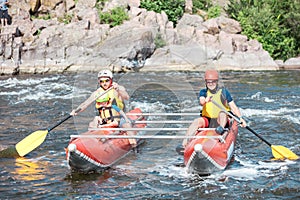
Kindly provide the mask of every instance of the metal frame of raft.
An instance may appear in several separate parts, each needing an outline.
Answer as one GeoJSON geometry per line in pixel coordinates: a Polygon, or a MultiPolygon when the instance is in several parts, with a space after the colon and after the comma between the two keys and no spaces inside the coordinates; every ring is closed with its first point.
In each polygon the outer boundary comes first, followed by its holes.
{"type": "Polygon", "coordinates": [[[126,113],[127,116],[135,115],[148,116],[200,116],[200,113],[126,113]]]}
{"type": "Polygon", "coordinates": [[[221,136],[185,136],[167,135],[70,135],[71,138],[95,138],[114,139],[133,139],[131,138],[138,139],[192,139],[196,138],[197,139],[201,138],[214,139],[223,139],[223,137],[221,136]]]}
{"type": "MultiPolygon", "coordinates": [[[[187,128],[90,128],[87,130],[92,131],[101,131],[99,130],[106,131],[186,131],[189,129],[187,128]]],[[[199,128],[198,130],[200,131],[209,130],[215,130],[215,128],[199,128]]]]}

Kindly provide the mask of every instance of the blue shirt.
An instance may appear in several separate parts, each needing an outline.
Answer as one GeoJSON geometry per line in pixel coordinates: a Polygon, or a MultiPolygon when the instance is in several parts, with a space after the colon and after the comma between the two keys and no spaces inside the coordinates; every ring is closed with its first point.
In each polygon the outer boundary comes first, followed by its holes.
{"type": "MultiPolygon", "coordinates": [[[[233,99],[230,93],[226,88],[222,88],[222,97],[223,97],[225,101],[226,99],[229,104],[232,100],[233,102],[233,99]]],[[[206,98],[207,96],[207,88],[205,89],[200,90],[198,97],[198,100],[201,96],[206,98]]]]}
{"type": "Polygon", "coordinates": [[[8,6],[4,3],[9,2],[6,0],[0,0],[1,10],[8,10],[8,6]]]}

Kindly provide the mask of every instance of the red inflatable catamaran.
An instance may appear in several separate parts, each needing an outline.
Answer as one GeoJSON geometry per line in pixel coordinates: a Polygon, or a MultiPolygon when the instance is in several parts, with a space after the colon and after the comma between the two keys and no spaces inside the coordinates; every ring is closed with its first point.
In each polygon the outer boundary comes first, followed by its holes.
{"type": "MultiPolygon", "coordinates": [[[[66,157],[70,168],[74,171],[86,173],[93,172],[100,172],[110,167],[115,164],[131,152],[132,148],[128,140],[123,138],[117,139],[103,139],[95,137],[80,137],[71,139],[67,148],[66,149],[66,157]]],[[[125,131],[104,130],[98,129],[100,130],[90,130],[82,134],[84,136],[90,135],[94,136],[99,135],[107,135],[111,134],[116,135],[126,135],[125,131]]],[[[128,113],[133,113],[136,115],[131,115],[128,117],[132,120],[140,120],[142,113],[140,109],[136,108],[128,113]]],[[[136,128],[144,128],[147,124],[137,124],[133,126],[136,128]]]]}
{"type": "Polygon", "coordinates": [[[205,138],[194,139],[190,140],[186,147],[184,151],[184,164],[186,165],[188,172],[197,174],[202,175],[208,175],[225,169],[228,165],[233,155],[237,136],[238,134],[238,124],[235,120],[231,120],[228,131],[225,132],[222,137],[218,139],[214,136],[219,136],[215,131],[210,129],[200,131],[195,135],[199,136],[203,136],[205,138]]]}

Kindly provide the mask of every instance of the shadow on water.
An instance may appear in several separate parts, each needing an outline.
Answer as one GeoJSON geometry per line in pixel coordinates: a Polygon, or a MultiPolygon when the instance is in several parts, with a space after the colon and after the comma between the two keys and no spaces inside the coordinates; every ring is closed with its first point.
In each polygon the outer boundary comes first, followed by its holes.
{"type": "Polygon", "coordinates": [[[100,183],[105,181],[113,176],[109,171],[110,170],[106,170],[102,172],[80,173],[81,172],[72,172],[68,174],[67,175],[64,179],[65,181],[70,182],[73,186],[77,186],[83,183],[83,182],[96,181],[100,183]]]}

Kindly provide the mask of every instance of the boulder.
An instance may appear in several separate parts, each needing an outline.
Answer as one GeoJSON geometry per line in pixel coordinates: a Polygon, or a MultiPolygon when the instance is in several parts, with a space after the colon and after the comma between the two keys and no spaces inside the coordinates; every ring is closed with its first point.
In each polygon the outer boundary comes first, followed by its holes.
{"type": "Polygon", "coordinates": [[[285,61],[283,65],[284,69],[300,69],[300,55],[299,57],[291,58],[285,61]]]}
{"type": "Polygon", "coordinates": [[[3,47],[0,51],[5,60],[1,63],[0,74],[35,73],[51,73],[69,71],[73,72],[82,71],[98,71],[108,66],[115,71],[198,70],[204,70],[206,65],[216,65],[221,70],[262,70],[299,69],[299,58],[290,59],[283,63],[275,62],[257,40],[249,40],[246,36],[241,34],[241,26],[237,21],[223,16],[207,20],[203,17],[191,14],[192,2],[188,0],[186,6],[189,13],[185,13],[175,26],[168,18],[165,12],[157,13],[140,8],[140,0],[115,0],[105,1],[103,10],[98,6],[100,2],[95,0],[80,0],[76,3],[72,0],[32,0],[28,2],[21,0],[12,2],[9,13],[12,17],[12,25],[2,30],[3,47]],[[111,27],[107,24],[100,24],[98,12],[108,11],[118,6],[123,6],[128,12],[129,19],[119,26],[111,27]],[[43,17],[51,17],[51,19],[31,18],[30,13],[39,14],[43,13],[43,17]],[[70,17],[68,23],[61,23],[66,16],[70,17]]]}

